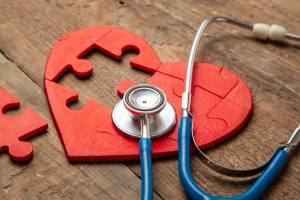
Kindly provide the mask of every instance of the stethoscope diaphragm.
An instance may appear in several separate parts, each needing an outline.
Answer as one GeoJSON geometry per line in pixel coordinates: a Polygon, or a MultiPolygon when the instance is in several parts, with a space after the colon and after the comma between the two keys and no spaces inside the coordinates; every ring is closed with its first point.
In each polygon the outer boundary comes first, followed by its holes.
{"type": "Polygon", "coordinates": [[[166,102],[166,97],[162,90],[154,86],[146,84],[141,84],[128,89],[124,95],[123,100],[117,103],[113,110],[112,114],[112,118],[115,125],[121,132],[129,136],[138,138],[141,137],[141,124],[139,118],[144,115],[148,116],[150,120],[149,126],[149,130],[151,138],[159,137],[167,133],[173,128],[176,123],[176,114],[175,110],[170,103],[166,102]]]}

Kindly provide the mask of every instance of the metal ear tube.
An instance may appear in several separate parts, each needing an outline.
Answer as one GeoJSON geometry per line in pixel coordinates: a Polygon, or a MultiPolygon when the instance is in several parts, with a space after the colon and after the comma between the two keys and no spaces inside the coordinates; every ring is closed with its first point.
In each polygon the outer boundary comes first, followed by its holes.
{"type": "Polygon", "coordinates": [[[300,140],[300,123],[299,125],[295,130],[289,139],[287,143],[284,147],[284,150],[289,154],[290,154],[299,146],[300,140]]]}

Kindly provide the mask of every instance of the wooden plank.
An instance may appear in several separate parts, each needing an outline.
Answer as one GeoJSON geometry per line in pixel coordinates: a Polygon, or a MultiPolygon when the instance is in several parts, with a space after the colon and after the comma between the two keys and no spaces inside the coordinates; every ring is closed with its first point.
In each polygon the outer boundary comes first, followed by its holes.
{"type": "MultiPolygon", "coordinates": [[[[121,27],[139,34],[150,42],[154,47],[163,61],[170,62],[186,60],[196,28],[205,17],[212,15],[220,14],[235,17],[247,21],[260,21],[285,25],[288,30],[295,31],[299,24],[297,20],[297,6],[288,6],[297,4],[296,0],[286,3],[282,1],[270,3],[266,1],[234,1],[212,2],[207,0],[196,3],[189,1],[157,1],[153,2],[125,1],[81,1],[71,2],[51,1],[47,2],[39,1],[8,1],[3,4],[0,16],[0,49],[40,86],[42,85],[42,76],[46,59],[51,47],[60,36],[72,30],[92,25],[112,25],[121,27]]],[[[247,127],[237,136],[208,152],[212,156],[218,161],[228,166],[247,168],[251,166],[256,166],[265,161],[280,142],[285,141],[290,133],[300,120],[299,109],[299,79],[300,71],[298,65],[300,59],[298,55],[299,48],[296,44],[275,46],[256,42],[249,38],[250,34],[232,29],[228,29],[219,35],[220,25],[209,28],[210,34],[207,38],[204,54],[200,56],[204,61],[226,66],[241,76],[249,85],[253,93],[255,107],[253,116],[247,127]]],[[[93,77],[87,81],[78,81],[73,75],[69,74],[62,79],[61,83],[80,92],[83,104],[88,98],[92,98],[111,108],[118,99],[114,92],[115,86],[120,80],[129,78],[138,82],[145,82],[150,76],[130,69],[128,65],[128,56],[120,65],[94,52],[89,57],[95,64],[95,72],[93,77]],[[110,69],[118,66],[121,73],[115,72],[110,69]],[[114,78],[108,80],[108,75],[114,78]]],[[[182,199],[186,198],[178,177],[176,159],[168,159],[154,162],[154,172],[155,190],[163,199],[182,199]]],[[[249,187],[252,182],[246,181],[238,181],[224,177],[220,181],[217,175],[209,171],[194,156],[193,165],[195,178],[204,189],[217,195],[237,195],[249,187]]],[[[263,199],[294,199],[300,196],[299,188],[299,152],[293,158],[283,174],[273,185],[263,199]]],[[[139,163],[127,164],[139,177],[139,163]]],[[[60,144],[58,140],[56,145],[60,144]]]]}
{"type": "MultiPolygon", "coordinates": [[[[70,164],[65,157],[63,149],[51,120],[43,90],[38,86],[18,68],[0,54],[0,86],[19,98],[21,102],[21,109],[17,111],[12,111],[7,114],[20,114],[25,107],[29,107],[35,109],[43,118],[49,122],[49,128],[47,132],[30,140],[33,144],[35,151],[34,159],[30,163],[22,164],[16,164],[10,161],[7,155],[2,154],[0,161],[1,168],[0,173],[1,178],[0,181],[1,188],[0,193],[3,199],[66,199],[110,199],[114,198],[125,199],[139,199],[140,193],[140,179],[129,169],[123,163],[105,164],[93,164],[89,163],[83,164],[70,164]]],[[[155,199],[160,199],[157,195],[155,199]]]]}

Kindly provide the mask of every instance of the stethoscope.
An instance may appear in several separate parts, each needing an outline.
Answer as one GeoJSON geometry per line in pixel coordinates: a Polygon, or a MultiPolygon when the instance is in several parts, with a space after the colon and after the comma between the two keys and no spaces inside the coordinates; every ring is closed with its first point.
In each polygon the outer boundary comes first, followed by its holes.
{"type": "Polygon", "coordinates": [[[142,200],[149,200],[153,198],[153,188],[152,165],[152,147],[151,138],[156,138],[162,136],[170,131],[176,123],[176,114],[174,108],[167,101],[164,92],[160,89],[154,86],[146,84],[141,84],[132,87],[125,92],[123,98],[114,108],[112,114],[112,118],[115,125],[121,132],[132,137],[139,138],[139,148],[141,164],[142,188],[142,200]]]}
{"type": "MultiPolygon", "coordinates": [[[[277,149],[268,162],[258,168],[246,170],[230,169],[216,163],[210,159],[199,149],[201,157],[205,164],[215,171],[228,176],[241,177],[252,176],[263,172],[250,189],[243,194],[239,196],[229,198],[215,197],[201,190],[193,179],[190,166],[190,149],[192,137],[195,143],[193,132],[193,117],[190,111],[192,94],[191,90],[194,61],[197,49],[201,38],[207,26],[213,22],[227,22],[249,30],[253,30],[254,35],[260,39],[268,39],[278,41],[285,39],[285,38],[300,41],[300,36],[287,33],[285,29],[277,25],[256,24],[252,26],[226,17],[221,17],[220,16],[207,18],[200,26],[195,37],[189,58],[186,79],[185,91],[182,96],[182,117],[180,122],[178,138],[179,146],[179,159],[178,164],[180,179],[188,196],[193,199],[214,200],[226,199],[241,200],[250,200],[258,199],[278,175],[288,161],[289,154],[296,148],[300,141],[300,125],[294,132],[286,145],[277,149]]],[[[153,198],[152,158],[152,152],[151,137],[159,137],[170,131],[174,126],[176,122],[176,114],[174,108],[167,102],[166,97],[162,90],[154,86],[145,84],[141,84],[128,89],[124,95],[123,99],[115,107],[112,114],[112,118],[115,125],[121,132],[132,137],[140,138],[139,145],[141,164],[142,186],[142,200],[149,200],[153,198]]]]}
{"type": "Polygon", "coordinates": [[[231,169],[222,166],[209,159],[200,149],[198,149],[202,159],[207,166],[216,171],[222,174],[230,176],[239,177],[253,176],[262,172],[260,176],[248,190],[242,194],[238,196],[226,198],[222,197],[213,196],[201,190],[194,180],[192,176],[190,165],[190,147],[191,139],[195,140],[192,132],[193,124],[193,117],[190,111],[192,94],[191,91],[194,62],[197,49],[200,41],[207,26],[213,22],[226,22],[252,31],[255,37],[262,40],[266,40],[281,41],[285,39],[300,41],[300,36],[288,33],[283,27],[276,25],[268,26],[270,25],[258,23],[251,25],[230,18],[219,16],[208,18],[201,24],[194,39],[189,58],[186,76],[185,90],[182,96],[182,117],[180,122],[178,138],[179,144],[179,153],[178,164],[180,180],[187,194],[191,199],[204,200],[220,200],[224,199],[237,200],[254,200],[259,198],[262,194],[279,174],[287,162],[290,154],[300,142],[300,125],[293,133],[286,145],[278,148],[268,161],[263,165],[257,168],[246,170],[231,169]]]}

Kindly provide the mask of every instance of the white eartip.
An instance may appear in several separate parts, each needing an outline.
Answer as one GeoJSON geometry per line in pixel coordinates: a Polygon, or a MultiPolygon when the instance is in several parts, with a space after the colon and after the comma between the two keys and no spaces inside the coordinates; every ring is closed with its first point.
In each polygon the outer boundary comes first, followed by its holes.
{"type": "Polygon", "coordinates": [[[270,27],[268,37],[271,40],[277,41],[281,41],[285,39],[285,34],[286,36],[287,31],[286,29],[278,25],[274,24],[270,27]]]}
{"type": "Polygon", "coordinates": [[[268,38],[270,26],[267,24],[260,23],[256,23],[255,25],[254,23],[253,29],[252,31],[255,37],[259,39],[266,40],[268,38]]]}

